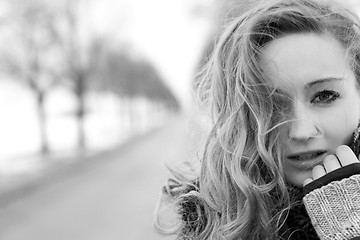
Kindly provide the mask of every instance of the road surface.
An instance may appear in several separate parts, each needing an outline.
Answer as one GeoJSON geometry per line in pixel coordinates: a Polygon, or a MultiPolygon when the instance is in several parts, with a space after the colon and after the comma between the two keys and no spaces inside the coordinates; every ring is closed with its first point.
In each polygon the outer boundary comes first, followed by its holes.
{"type": "Polygon", "coordinates": [[[6,240],[157,240],[174,239],[174,237],[163,237],[154,232],[152,223],[154,207],[160,195],[160,189],[169,174],[164,163],[175,163],[185,159],[193,157],[194,144],[192,141],[183,119],[176,119],[171,123],[146,135],[120,147],[113,151],[103,155],[88,164],[71,171],[63,173],[53,181],[50,177],[44,180],[51,181],[38,189],[33,193],[0,208],[0,240],[6,240]]]}

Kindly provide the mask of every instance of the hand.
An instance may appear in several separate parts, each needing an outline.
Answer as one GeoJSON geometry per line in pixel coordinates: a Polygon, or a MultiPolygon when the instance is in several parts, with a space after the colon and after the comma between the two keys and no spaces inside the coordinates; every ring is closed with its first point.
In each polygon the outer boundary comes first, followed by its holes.
{"type": "Polygon", "coordinates": [[[325,175],[330,172],[335,170],[353,163],[359,162],[359,161],[353,152],[349,147],[345,145],[338,146],[335,152],[335,155],[329,155],[324,158],[323,165],[317,165],[313,168],[312,173],[312,178],[305,179],[303,183],[303,187],[304,186],[321,177],[325,175]]]}

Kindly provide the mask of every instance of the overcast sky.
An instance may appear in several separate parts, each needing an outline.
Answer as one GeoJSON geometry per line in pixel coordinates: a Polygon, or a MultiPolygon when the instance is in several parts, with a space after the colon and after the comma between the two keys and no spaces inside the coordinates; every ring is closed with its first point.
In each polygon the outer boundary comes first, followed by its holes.
{"type": "MultiPolygon", "coordinates": [[[[114,39],[114,42],[123,41],[130,43],[129,48],[133,48],[142,55],[150,60],[160,72],[163,75],[164,79],[172,88],[185,105],[191,105],[190,91],[189,86],[190,82],[193,78],[195,68],[214,22],[214,15],[218,1],[212,0],[94,0],[94,24],[99,32],[104,32],[110,29],[111,35],[114,39]]],[[[360,4],[360,0],[342,0],[347,4],[353,6],[353,9],[359,9],[360,4]]]]}
{"type": "Polygon", "coordinates": [[[99,33],[105,34],[110,30],[110,37],[114,39],[114,43],[118,42],[124,44],[128,44],[128,48],[132,49],[140,55],[148,59],[153,63],[165,80],[170,86],[181,100],[185,106],[191,105],[190,94],[190,82],[193,78],[195,68],[206,42],[211,27],[212,15],[214,0],[104,0],[94,0],[92,25],[96,28],[99,33]]]}

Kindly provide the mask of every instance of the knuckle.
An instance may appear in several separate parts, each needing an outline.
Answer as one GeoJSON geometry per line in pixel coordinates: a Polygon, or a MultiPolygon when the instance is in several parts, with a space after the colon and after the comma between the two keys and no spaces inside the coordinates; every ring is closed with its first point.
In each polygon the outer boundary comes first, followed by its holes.
{"type": "Polygon", "coordinates": [[[326,174],[326,173],[325,169],[323,165],[316,165],[312,170],[312,177],[314,180],[320,178],[326,174]]]}
{"type": "Polygon", "coordinates": [[[308,178],[304,180],[303,185],[304,186],[305,186],[313,181],[313,179],[309,178],[308,178]]]}
{"type": "Polygon", "coordinates": [[[329,155],[325,157],[324,160],[324,164],[331,164],[338,163],[338,160],[336,156],[334,155],[329,155]]]}
{"type": "Polygon", "coordinates": [[[339,154],[349,153],[349,152],[351,153],[352,151],[350,147],[346,145],[341,145],[336,148],[336,153],[339,154]]]}
{"type": "Polygon", "coordinates": [[[349,164],[357,162],[358,160],[357,158],[351,149],[351,148],[345,145],[342,145],[336,148],[336,153],[335,153],[339,160],[342,166],[350,165],[349,164]]]}
{"type": "Polygon", "coordinates": [[[320,170],[322,169],[320,168],[324,168],[320,165],[316,165],[313,169],[313,172],[320,170]]]}

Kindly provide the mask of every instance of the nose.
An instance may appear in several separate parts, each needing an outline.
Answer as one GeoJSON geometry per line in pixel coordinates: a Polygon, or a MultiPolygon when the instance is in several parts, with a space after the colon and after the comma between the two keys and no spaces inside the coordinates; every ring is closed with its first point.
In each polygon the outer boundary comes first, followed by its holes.
{"type": "Polygon", "coordinates": [[[307,107],[301,104],[296,104],[293,109],[293,114],[294,118],[290,123],[289,131],[288,135],[291,140],[300,141],[306,141],[314,137],[321,135],[321,131],[320,126],[314,113],[313,113],[307,109],[307,107]]]}

